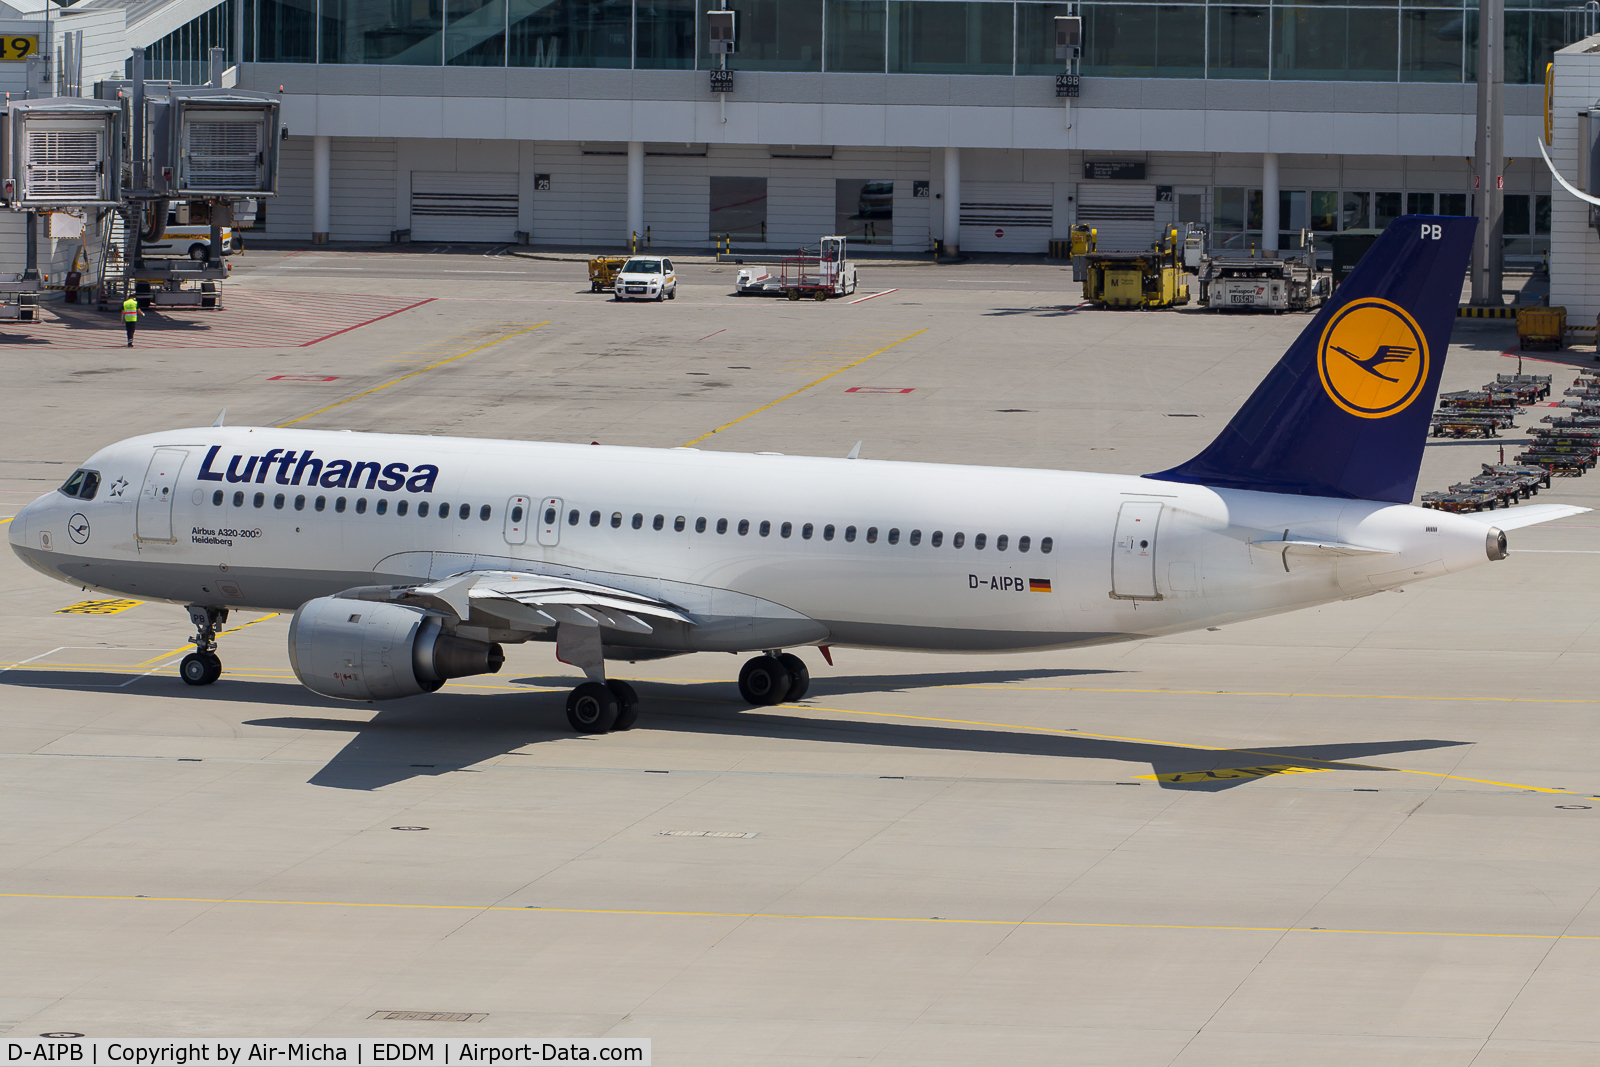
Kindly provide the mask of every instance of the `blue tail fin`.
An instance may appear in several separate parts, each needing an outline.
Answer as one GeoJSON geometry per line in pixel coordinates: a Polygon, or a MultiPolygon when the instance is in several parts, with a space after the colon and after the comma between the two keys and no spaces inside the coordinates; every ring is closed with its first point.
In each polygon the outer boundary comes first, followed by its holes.
{"type": "Polygon", "coordinates": [[[1412,501],[1432,410],[1449,343],[1477,220],[1468,217],[1406,216],[1393,221],[1221,433],[1201,454],[1178,467],[1146,477],[1226,488],[1407,503],[1412,501]]]}

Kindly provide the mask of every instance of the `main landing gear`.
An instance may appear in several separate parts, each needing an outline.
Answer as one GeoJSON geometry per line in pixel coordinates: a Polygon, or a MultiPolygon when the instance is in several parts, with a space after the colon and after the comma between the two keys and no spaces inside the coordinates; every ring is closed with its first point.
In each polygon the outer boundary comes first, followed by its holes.
{"type": "Polygon", "coordinates": [[[588,734],[627,730],[634,726],[638,718],[638,695],[628,683],[616,679],[602,682],[589,681],[579,685],[569,694],[566,704],[567,719],[575,732],[588,734]]]}
{"type": "Polygon", "coordinates": [[[184,657],[180,664],[180,675],[185,683],[194,686],[212,685],[219,677],[222,671],[222,663],[215,651],[217,631],[226,623],[228,613],[226,609],[197,605],[188,605],[191,620],[196,626],[197,636],[191,639],[197,649],[184,657]]]}
{"type": "Polygon", "coordinates": [[[803,661],[793,654],[769,651],[746,662],[741,669],[738,682],[741,696],[751,704],[769,706],[800,700],[809,689],[809,672],[803,661]]]}

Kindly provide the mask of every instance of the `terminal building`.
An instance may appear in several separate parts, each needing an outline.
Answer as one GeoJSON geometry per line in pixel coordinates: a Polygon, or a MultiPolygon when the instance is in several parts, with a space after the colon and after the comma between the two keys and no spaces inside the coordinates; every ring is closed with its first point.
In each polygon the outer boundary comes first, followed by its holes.
{"type": "MultiPolygon", "coordinates": [[[[60,10],[36,0],[0,0],[0,32],[13,33],[7,6],[34,4],[17,19],[49,28],[39,48],[60,67],[61,32],[87,26],[84,79],[124,75],[129,48],[146,47],[148,76],[201,82],[207,48],[224,46],[239,87],[283,95],[280,196],[263,203],[254,231],[273,238],[328,241],[498,242],[594,248],[619,246],[633,233],[659,247],[787,250],[832,232],[889,252],[926,252],[937,240],[969,252],[1041,253],[1076,222],[1096,227],[1101,249],[1145,249],[1163,222],[1206,223],[1215,248],[1296,247],[1301,234],[1379,227],[1405,212],[1471,213],[1477,7],[1456,2],[1077,4],[950,0],[226,0],[85,0],[60,10]],[[1082,17],[1079,96],[1057,97],[1056,16],[1082,17]],[[708,6],[736,16],[733,53],[714,54],[708,6]],[[726,67],[733,80],[713,93],[712,71],[726,67]]],[[[1550,249],[1551,182],[1533,144],[1542,131],[1545,70],[1555,51],[1598,30],[1594,8],[1508,2],[1505,23],[1506,254],[1538,258],[1550,249]]]]}

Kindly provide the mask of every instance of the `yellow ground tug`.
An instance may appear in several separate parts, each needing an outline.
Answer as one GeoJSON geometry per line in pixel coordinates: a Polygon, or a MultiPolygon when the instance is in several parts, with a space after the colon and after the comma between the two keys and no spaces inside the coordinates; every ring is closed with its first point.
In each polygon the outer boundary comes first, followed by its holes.
{"type": "Polygon", "coordinates": [[[592,292],[599,292],[613,288],[616,276],[628,257],[610,257],[602,256],[590,259],[588,266],[592,292]]]}
{"type": "Polygon", "coordinates": [[[1151,249],[1143,252],[1092,252],[1087,255],[1083,292],[1084,300],[1106,308],[1160,308],[1186,305],[1190,299],[1183,254],[1187,227],[1165,226],[1159,239],[1151,249]]]}

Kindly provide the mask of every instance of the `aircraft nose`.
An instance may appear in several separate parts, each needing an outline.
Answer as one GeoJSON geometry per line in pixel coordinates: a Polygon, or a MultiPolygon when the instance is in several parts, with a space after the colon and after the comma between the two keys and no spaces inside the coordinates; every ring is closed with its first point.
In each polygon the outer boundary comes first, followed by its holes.
{"type": "Polygon", "coordinates": [[[25,549],[37,544],[36,530],[41,528],[43,514],[50,504],[50,496],[45,496],[28,503],[6,524],[8,540],[14,551],[20,553],[25,549]]]}

